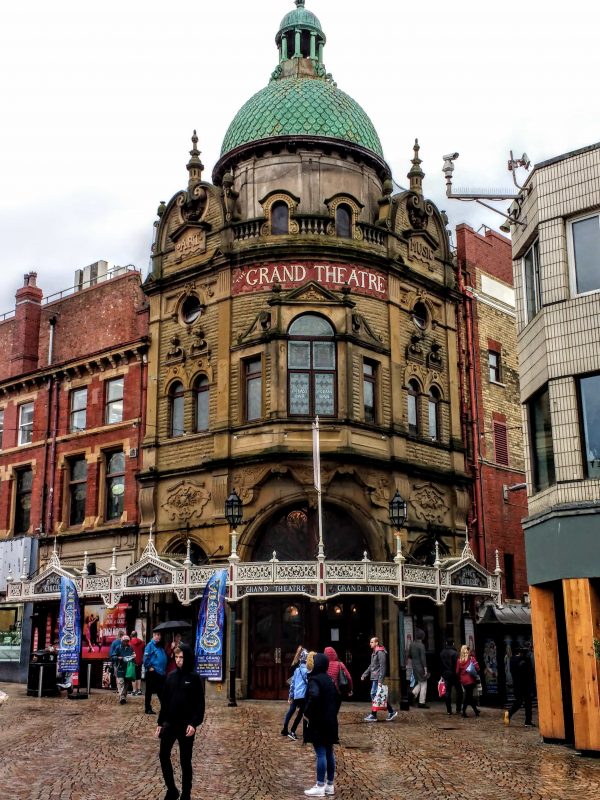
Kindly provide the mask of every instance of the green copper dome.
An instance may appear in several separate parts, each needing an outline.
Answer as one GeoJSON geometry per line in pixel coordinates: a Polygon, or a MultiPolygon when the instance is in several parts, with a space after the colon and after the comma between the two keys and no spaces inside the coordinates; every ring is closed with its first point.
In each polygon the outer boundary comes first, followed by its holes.
{"type": "Polygon", "coordinates": [[[283,19],[280,26],[280,32],[284,32],[291,28],[302,27],[302,28],[313,29],[317,31],[322,32],[321,24],[316,15],[306,9],[303,4],[287,14],[283,19]]]}
{"type": "Polygon", "coordinates": [[[353,99],[325,79],[305,77],[291,77],[275,80],[252,97],[239,111],[228,128],[222,145],[221,156],[244,144],[273,137],[301,135],[342,140],[362,146],[383,158],[382,147],[377,133],[369,117],[353,99]]]}

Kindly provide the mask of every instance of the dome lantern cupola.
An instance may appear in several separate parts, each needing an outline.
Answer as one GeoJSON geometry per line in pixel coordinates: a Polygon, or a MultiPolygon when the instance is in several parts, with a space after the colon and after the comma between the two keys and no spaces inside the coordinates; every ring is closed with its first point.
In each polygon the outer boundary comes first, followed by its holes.
{"type": "Polygon", "coordinates": [[[292,59],[309,58],[315,67],[323,67],[323,50],[326,40],[318,18],[311,12],[305,9],[305,0],[294,0],[297,8],[286,15],[282,21],[276,37],[276,43],[278,47],[280,63],[292,59]]]}

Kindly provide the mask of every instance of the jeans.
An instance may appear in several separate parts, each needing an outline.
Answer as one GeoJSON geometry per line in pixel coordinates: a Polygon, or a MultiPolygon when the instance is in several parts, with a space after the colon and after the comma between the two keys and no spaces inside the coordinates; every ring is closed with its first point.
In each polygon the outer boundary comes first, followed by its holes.
{"type": "Polygon", "coordinates": [[[116,677],[117,685],[117,690],[119,694],[119,700],[126,700],[127,694],[127,684],[128,682],[125,677],[116,677]]]}
{"type": "Polygon", "coordinates": [[[179,744],[182,782],[181,798],[190,798],[193,774],[192,769],[192,754],[195,736],[186,737],[186,725],[168,725],[162,729],[160,739],[160,750],[159,757],[164,781],[167,789],[176,790],[171,759],[171,752],[176,740],[179,744]]]}
{"type": "Polygon", "coordinates": [[[524,691],[515,690],[515,699],[509,711],[509,719],[523,706],[525,707],[525,724],[531,724],[532,720],[532,697],[529,691],[524,691]]]}
{"type": "Polygon", "coordinates": [[[154,670],[152,671],[146,671],[145,682],[145,710],[150,712],[151,708],[152,695],[156,694],[160,702],[162,693],[165,677],[166,676],[161,675],[154,670]]]}
{"type": "Polygon", "coordinates": [[[464,693],[462,711],[464,715],[468,706],[472,707],[472,708],[477,716],[479,713],[474,697],[474,690],[476,684],[467,684],[463,685],[464,693]]]}
{"type": "MultiPolygon", "coordinates": [[[[372,680],[371,691],[371,700],[373,701],[377,692],[378,684],[379,684],[378,680],[372,680]]],[[[387,709],[388,713],[393,713],[393,708],[390,703],[388,698],[387,709]]],[[[371,712],[374,713],[376,712],[371,712]]]]}
{"type": "Polygon", "coordinates": [[[313,745],[316,755],[316,765],[317,783],[321,785],[325,783],[325,777],[330,784],[334,782],[336,764],[332,745],[313,745]]]}
{"type": "Polygon", "coordinates": [[[283,725],[283,730],[288,731],[288,724],[297,708],[297,714],[291,728],[291,732],[295,732],[302,718],[306,700],[303,698],[299,698],[293,700],[289,707],[288,711],[285,717],[283,725]]]}

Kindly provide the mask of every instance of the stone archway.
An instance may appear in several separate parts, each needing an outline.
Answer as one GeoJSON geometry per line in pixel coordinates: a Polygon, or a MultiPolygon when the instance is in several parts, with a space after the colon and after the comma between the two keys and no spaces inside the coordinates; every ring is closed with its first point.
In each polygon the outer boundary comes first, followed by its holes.
{"type": "MultiPolygon", "coordinates": [[[[269,561],[275,552],[279,560],[308,561],[316,558],[318,546],[318,522],[316,509],[311,508],[307,503],[300,501],[275,512],[263,525],[256,534],[252,550],[252,561],[269,561]]],[[[366,550],[369,555],[369,549],[366,538],[353,516],[344,509],[331,503],[325,503],[323,507],[323,536],[326,556],[327,560],[346,561],[361,561],[366,550]]]]}

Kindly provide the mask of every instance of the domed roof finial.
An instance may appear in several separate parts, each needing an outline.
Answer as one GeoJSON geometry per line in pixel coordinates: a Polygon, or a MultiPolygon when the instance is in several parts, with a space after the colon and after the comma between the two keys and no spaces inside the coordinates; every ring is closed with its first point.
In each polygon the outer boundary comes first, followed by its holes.
{"type": "Polygon", "coordinates": [[[407,176],[410,181],[410,191],[420,195],[422,194],[422,181],[425,175],[423,171],[421,170],[420,165],[422,161],[419,157],[419,153],[420,147],[417,139],[415,139],[415,143],[413,148],[414,152],[414,156],[412,160],[412,166],[407,176]]]}
{"type": "Polygon", "coordinates": [[[297,7],[304,7],[305,5],[305,0],[295,0],[295,3],[297,7]]]}
{"type": "Polygon", "coordinates": [[[200,152],[197,148],[198,139],[196,130],[194,129],[191,139],[193,147],[190,151],[190,159],[187,165],[187,167],[189,174],[189,184],[190,186],[202,180],[202,173],[204,166],[200,159],[200,152]]]}

